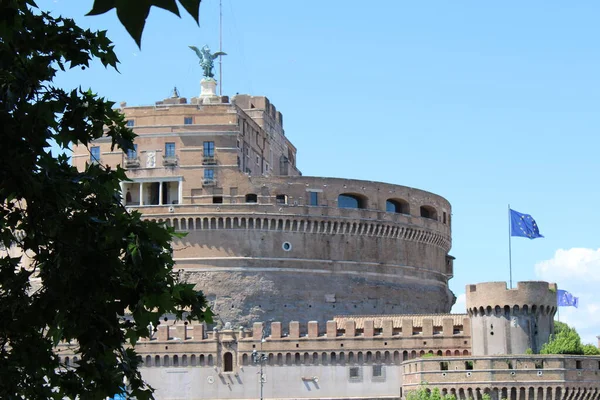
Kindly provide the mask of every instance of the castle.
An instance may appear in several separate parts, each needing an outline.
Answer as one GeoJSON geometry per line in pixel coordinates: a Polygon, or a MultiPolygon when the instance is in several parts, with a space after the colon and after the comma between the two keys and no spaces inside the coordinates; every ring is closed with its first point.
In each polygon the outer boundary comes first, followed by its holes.
{"type": "MultiPolygon", "coordinates": [[[[175,323],[167,318],[156,329],[151,338],[135,346],[143,360],[142,375],[155,388],[158,399],[201,399],[286,398],[340,399],[401,398],[424,383],[462,399],[481,399],[486,392],[494,399],[527,400],[600,399],[600,357],[525,355],[530,348],[535,354],[553,331],[553,318],[556,311],[556,285],[543,282],[520,282],[515,289],[507,289],[506,283],[484,283],[467,286],[467,314],[448,314],[455,300],[447,281],[453,277],[453,258],[449,253],[451,246],[451,207],[448,201],[435,194],[403,186],[367,181],[302,176],[296,165],[296,149],[284,133],[282,114],[264,97],[237,95],[231,99],[219,96],[204,82],[201,97],[188,100],[175,95],[151,106],[131,107],[120,104],[126,119],[137,135],[135,149],[126,154],[110,150],[109,139],[98,139],[88,148],[76,146],[71,160],[80,171],[90,162],[126,166],[131,181],[122,184],[124,206],[141,211],[144,217],[162,222],[188,234],[174,241],[174,258],[183,277],[205,293],[218,317],[215,326],[175,323]]],[[[77,361],[65,348],[60,354],[66,364],[77,361]]]]}

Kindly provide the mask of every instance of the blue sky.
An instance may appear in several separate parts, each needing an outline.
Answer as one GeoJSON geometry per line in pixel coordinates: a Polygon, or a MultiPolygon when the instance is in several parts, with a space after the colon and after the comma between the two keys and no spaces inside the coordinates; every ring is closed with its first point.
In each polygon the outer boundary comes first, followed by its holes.
{"type": "MultiPolygon", "coordinates": [[[[472,282],[508,280],[508,205],[535,218],[545,239],[513,238],[513,281],[542,279],[554,281],[580,298],[580,309],[561,308],[560,319],[574,325],[588,343],[600,334],[600,298],[596,290],[600,283],[600,247],[596,230],[600,225],[598,172],[600,168],[598,128],[600,121],[599,3],[591,1],[463,2],[429,1],[414,2],[223,0],[224,27],[223,94],[233,95],[237,92],[268,96],[284,116],[285,132],[298,148],[298,164],[304,175],[342,177],[381,181],[425,189],[446,197],[453,204],[453,250],[456,261],[451,287],[460,300],[454,310],[464,312],[464,286],[472,282]]],[[[82,85],[116,102],[126,101],[131,105],[151,104],[168,96],[175,85],[183,96],[197,96],[202,72],[189,45],[218,47],[218,0],[203,0],[199,28],[187,14],[181,19],[157,8],[152,11],[145,30],[141,51],[121,27],[114,12],[95,17],[84,17],[93,1],[39,0],[39,7],[74,18],[81,26],[107,30],[121,61],[120,74],[97,65],[86,71],[71,71],[58,77],[57,84],[70,88],[82,85]]]]}

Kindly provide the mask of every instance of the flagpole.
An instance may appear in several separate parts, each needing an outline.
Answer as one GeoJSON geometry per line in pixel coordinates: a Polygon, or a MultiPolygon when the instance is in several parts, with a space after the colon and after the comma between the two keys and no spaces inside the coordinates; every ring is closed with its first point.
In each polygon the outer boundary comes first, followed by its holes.
{"type": "Polygon", "coordinates": [[[512,289],[512,264],[511,243],[511,221],[510,204],[508,204],[508,228],[509,248],[509,269],[510,285],[510,289],[512,289]]]}

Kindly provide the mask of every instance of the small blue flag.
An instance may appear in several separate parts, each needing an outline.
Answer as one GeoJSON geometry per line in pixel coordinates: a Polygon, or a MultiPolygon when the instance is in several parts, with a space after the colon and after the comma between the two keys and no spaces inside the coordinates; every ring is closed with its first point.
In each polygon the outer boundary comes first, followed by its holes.
{"type": "Polygon", "coordinates": [[[578,308],[578,303],[579,299],[567,291],[558,289],[560,290],[557,290],[557,300],[558,306],[573,306],[577,308],[578,308]]]}
{"type": "Polygon", "coordinates": [[[532,239],[543,237],[540,233],[537,225],[534,219],[529,215],[520,213],[511,209],[510,208],[511,226],[511,236],[515,236],[526,237],[532,239]]]}

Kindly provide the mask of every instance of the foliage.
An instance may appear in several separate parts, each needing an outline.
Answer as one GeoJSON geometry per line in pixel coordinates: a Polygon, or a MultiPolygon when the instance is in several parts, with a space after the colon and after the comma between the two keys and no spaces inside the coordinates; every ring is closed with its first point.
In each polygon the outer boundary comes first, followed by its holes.
{"type": "Polygon", "coordinates": [[[540,354],[583,354],[583,346],[579,335],[574,328],[569,327],[567,324],[555,321],[555,333],[550,338],[549,342],[543,345],[540,354]]]}
{"type": "Polygon", "coordinates": [[[114,0],[94,0],[93,6],[88,15],[98,15],[108,12],[114,8],[121,23],[136,42],[139,47],[141,47],[141,39],[146,20],[149,14],[151,6],[155,6],[171,12],[180,17],[177,1],[199,24],[199,9],[201,0],[154,0],[136,1],[114,0]]]}
{"type": "Polygon", "coordinates": [[[98,59],[106,66],[116,68],[117,58],[104,31],[96,32],[81,29],[71,19],[55,18],[37,9],[32,0],[3,0],[0,19],[0,144],[0,245],[5,249],[0,254],[0,399],[104,399],[123,391],[123,382],[127,383],[127,398],[150,399],[153,391],[142,380],[138,368],[140,359],[131,347],[141,337],[148,336],[148,324],[158,325],[161,314],[174,314],[177,318],[211,320],[211,313],[202,294],[194,291],[192,285],[181,283],[173,270],[171,239],[174,232],[156,223],[142,220],[139,213],[128,213],[121,204],[119,182],[127,178],[121,167],[114,170],[92,163],[82,173],[76,170],[65,155],[54,157],[48,149],[53,142],[65,150],[72,143],[86,144],[105,135],[116,149],[132,149],[134,133],[125,126],[124,118],[109,102],[88,90],[65,91],[53,86],[52,81],[59,69],[86,68],[93,59],[98,59]],[[58,343],[72,343],[79,359],[77,367],[66,368],[53,351],[58,343]]]}
{"type": "Polygon", "coordinates": [[[525,354],[529,355],[534,354],[533,350],[531,348],[527,348],[525,352],[525,354]]]}
{"type": "Polygon", "coordinates": [[[586,355],[600,355],[600,349],[592,344],[586,344],[584,345],[583,346],[583,354],[586,355]]]}
{"type": "Polygon", "coordinates": [[[455,396],[451,394],[447,394],[443,396],[442,395],[439,388],[430,389],[425,385],[421,385],[418,390],[408,392],[406,398],[408,400],[456,400],[455,396]]]}

